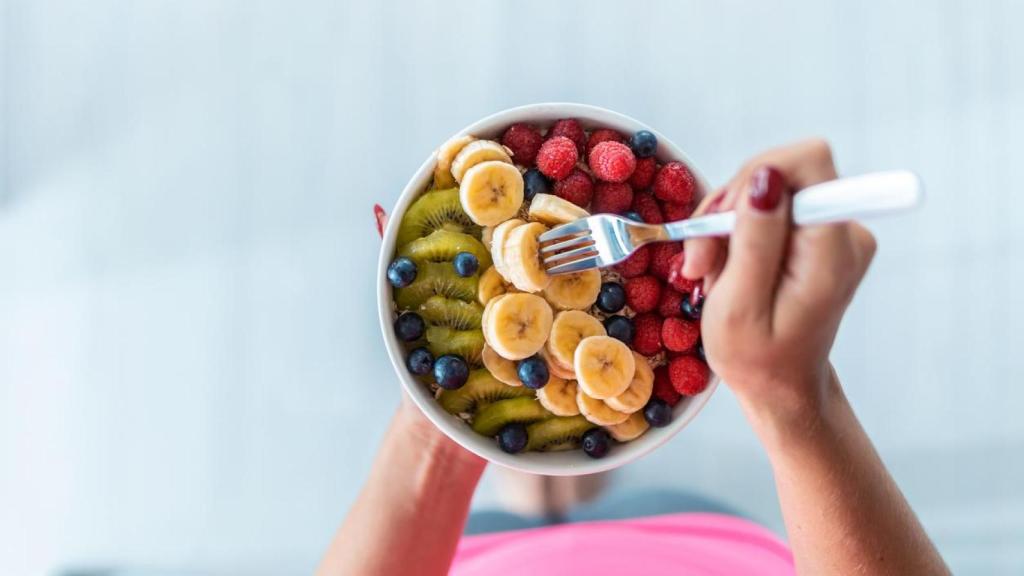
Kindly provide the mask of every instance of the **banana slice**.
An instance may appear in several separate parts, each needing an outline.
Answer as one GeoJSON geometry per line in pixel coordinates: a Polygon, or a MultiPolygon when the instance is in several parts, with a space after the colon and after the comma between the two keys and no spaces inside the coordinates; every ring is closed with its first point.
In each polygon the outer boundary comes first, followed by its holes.
{"type": "Polygon", "coordinates": [[[510,275],[503,256],[504,248],[509,233],[516,228],[526,224],[525,220],[517,219],[512,219],[504,222],[495,227],[492,234],[492,238],[490,246],[493,265],[504,279],[510,282],[510,275]]]}
{"type": "Polygon", "coordinates": [[[548,287],[544,289],[543,295],[554,308],[561,310],[585,310],[590,308],[597,300],[601,287],[602,281],[600,273],[596,268],[584,271],[552,276],[548,287]]]}
{"type": "Polygon", "coordinates": [[[577,393],[577,383],[572,380],[564,380],[557,378],[551,378],[547,384],[536,392],[537,398],[546,409],[558,416],[577,416],[580,412],[576,397],[577,393]]]}
{"type": "Polygon", "coordinates": [[[635,373],[629,387],[620,395],[606,399],[606,403],[615,410],[628,413],[633,413],[642,409],[650,399],[653,389],[654,374],[645,357],[634,352],[635,366],[635,373]]]}
{"type": "Polygon", "coordinates": [[[508,151],[499,143],[488,140],[475,140],[463,146],[454,157],[451,163],[451,173],[455,180],[461,183],[469,169],[479,164],[490,161],[497,161],[511,165],[512,161],[508,151]]]}
{"type": "Polygon", "coordinates": [[[648,430],[650,426],[644,417],[642,412],[635,412],[628,417],[624,422],[617,424],[604,427],[614,439],[620,442],[627,442],[636,439],[648,430]]]}
{"type": "Polygon", "coordinates": [[[609,426],[619,424],[627,420],[631,415],[619,412],[611,408],[602,400],[593,398],[584,392],[582,386],[578,386],[576,400],[581,414],[589,421],[600,426],[609,426]]]}
{"type": "Polygon", "coordinates": [[[513,292],[519,292],[504,280],[493,265],[484,271],[480,276],[477,287],[477,297],[480,304],[485,305],[492,299],[503,294],[513,292]]]}
{"type": "Polygon", "coordinates": [[[528,212],[530,219],[542,222],[549,225],[556,225],[574,221],[590,215],[586,210],[560,197],[549,194],[536,194],[532,200],[528,212]]]}
{"type": "Polygon", "coordinates": [[[576,348],[574,356],[574,368],[580,388],[590,397],[602,400],[622,394],[631,384],[636,368],[636,362],[632,352],[623,342],[608,336],[591,336],[582,340],[576,348]]]}
{"type": "Polygon", "coordinates": [[[494,227],[487,226],[489,227],[484,227],[481,231],[481,242],[489,251],[492,243],[494,227]]]}
{"type": "Polygon", "coordinates": [[[539,254],[539,236],[546,231],[547,227],[538,222],[532,222],[521,226],[516,227],[509,232],[503,247],[503,264],[507,269],[510,276],[509,280],[520,290],[533,293],[542,291],[549,285],[551,278],[542,266],[539,254]]]}
{"type": "Polygon", "coordinates": [[[573,366],[576,349],[583,339],[593,336],[606,336],[606,331],[601,321],[585,312],[577,310],[561,311],[554,318],[551,331],[546,347],[550,357],[562,367],[573,366]]]}
{"type": "Polygon", "coordinates": [[[484,366],[494,378],[510,386],[521,386],[522,382],[519,378],[516,363],[502,357],[489,346],[485,344],[482,353],[482,359],[484,366]]]}
{"type": "Polygon", "coordinates": [[[546,346],[540,351],[540,353],[547,363],[551,375],[564,380],[575,380],[576,378],[575,372],[571,366],[566,366],[552,357],[546,346]]]}
{"type": "Polygon", "coordinates": [[[482,329],[486,343],[501,356],[509,360],[520,360],[533,355],[543,348],[550,332],[552,321],[552,310],[544,299],[534,294],[515,293],[507,294],[491,300],[485,308],[482,320],[482,329]]]}
{"type": "Polygon", "coordinates": [[[524,184],[522,175],[516,167],[501,161],[493,160],[477,164],[467,170],[462,179],[460,187],[460,202],[465,213],[477,224],[484,226],[494,226],[515,216],[519,211],[524,199],[524,184]]]}
{"type": "Polygon", "coordinates": [[[436,153],[437,161],[434,172],[434,189],[452,188],[456,186],[456,181],[452,174],[451,170],[453,161],[460,151],[467,145],[476,139],[468,135],[462,135],[453,137],[440,146],[436,153]]]}

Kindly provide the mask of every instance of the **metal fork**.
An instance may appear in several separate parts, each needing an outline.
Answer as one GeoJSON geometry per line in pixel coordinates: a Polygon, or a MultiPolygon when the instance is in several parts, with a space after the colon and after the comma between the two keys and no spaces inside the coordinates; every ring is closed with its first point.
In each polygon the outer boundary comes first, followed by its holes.
{"type": "MultiPolygon", "coordinates": [[[[540,236],[542,263],[549,274],[561,274],[611,266],[628,258],[637,248],[652,242],[677,241],[700,237],[729,235],[735,225],[735,213],[731,211],[706,215],[662,225],[645,224],[611,214],[598,214],[555,227],[540,236]]],[[[794,222],[801,226],[824,224],[907,210],[918,205],[923,195],[923,185],[918,176],[909,170],[895,170],[839,179],[819,184],[803,189],[793,197],[792,213],[794,222]]]]}

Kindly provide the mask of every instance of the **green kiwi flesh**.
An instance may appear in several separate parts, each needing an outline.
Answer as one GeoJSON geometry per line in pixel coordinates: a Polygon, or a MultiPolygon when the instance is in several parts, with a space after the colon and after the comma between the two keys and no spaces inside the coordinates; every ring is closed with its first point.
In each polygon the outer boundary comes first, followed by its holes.
{"type": "Polygon", "coordinates": [[[494,402],[519,397],[533,397],[535,392],[525,387],[514,387],[503,383],[494,378],[486,369],[478,369],[470,372],[470,376],[465,385],[456,390],[444,390],[440,395],[438,400],[443,409],[452,414],[471,414],[494,402]]]}
{"type": "Polygon", "coordinates": [[[473,420],[472,426],[475,431],[485,436],[492,437],[504,426],[511,423],[531,423],[553,416],[533,397],[519,397],[498,401],[488,405],[478,412],[473,420]]]}
{"type": "Polygon", "coordinates": [[[553,451],[570,449],[578,446],[584,433],[596,426],[581,415],[566,417],[554,417],[527,425],[528,441],[526,451],[553,451]]]}

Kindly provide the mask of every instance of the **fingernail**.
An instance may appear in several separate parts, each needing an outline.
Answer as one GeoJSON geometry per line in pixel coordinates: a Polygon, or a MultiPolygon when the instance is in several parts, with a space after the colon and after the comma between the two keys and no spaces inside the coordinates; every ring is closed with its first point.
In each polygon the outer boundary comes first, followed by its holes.
{"type": "Polygon", "coordinates": [[[765,212],[773,211],[779,204],[787,186],[780,171],[770,166],[763,166],[756,170],[753,175],[749,201],[752,207],[765,212]]]}

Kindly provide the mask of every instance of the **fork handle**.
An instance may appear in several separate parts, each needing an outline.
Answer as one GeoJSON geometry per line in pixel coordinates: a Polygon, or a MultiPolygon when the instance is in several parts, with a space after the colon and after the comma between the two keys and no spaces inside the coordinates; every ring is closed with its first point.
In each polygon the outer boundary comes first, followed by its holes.
{"type": "MultiPolygon", "coordinates": [[[[919,177],[910,170],[894,170],[838,179],[814,185],[801,190],[793,198],[793,220],[798,225],[805,226],[831,223],[907,210],[918,205],[923,197],[923,186],[919,177]]],[[[735,226],[735,213],[731,211],[701,216],[663,225],[669,240],[682,240],[699,237],[728,235],[735,226]]]]}

